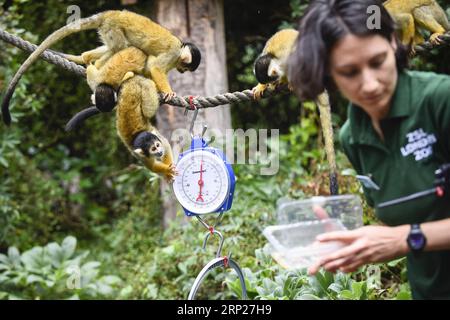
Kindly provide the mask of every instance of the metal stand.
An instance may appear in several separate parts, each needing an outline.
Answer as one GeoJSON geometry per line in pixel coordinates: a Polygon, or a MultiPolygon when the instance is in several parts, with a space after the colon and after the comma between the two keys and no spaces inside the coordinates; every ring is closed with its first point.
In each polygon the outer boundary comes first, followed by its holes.
{"type": "MultiPolygon", "coordinates": [[[[223,267],[225,268],[230,267],[235,270],[237,274],[241,284],[242,292],[242,296],[244,300],[248,299],[247,294],[244,276],[239,266],[235,261],[231,259],[231,253],[227,256],[222,256],[222,251],[224,239],[223,235],[215,229],[215,225],[213,226],[208,225],[200,216],[196,216],[200,223],[209,231],[205,236],[202,248],[205,249],[207,241],[211,235],[217,235],[219,238],[219,246],[216,254],[216,258],[213,259],[206,264],[197,276],[191,289],[187,300],[194,300],[198,290],[201,284],[208,274],[212,270],[218,267],[223,267]]],[[[216,225],[217,225],[221,218],[224,212],[221,212],[217,220],[216,225]]]]}

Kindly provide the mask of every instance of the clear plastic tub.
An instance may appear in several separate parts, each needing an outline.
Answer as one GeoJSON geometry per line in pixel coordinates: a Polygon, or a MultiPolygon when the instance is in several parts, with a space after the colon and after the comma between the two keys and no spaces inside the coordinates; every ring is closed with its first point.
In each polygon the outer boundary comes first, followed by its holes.
{"type": "Polygon", "coordinates": [[[279,202],[277,208],[277,219],[278,225],[266,227],[263,232],[265,236],[269,241],[273,258],[282,266],[288,269],[308,267],[313,263],[321,256],[328,254],[344,246],[339,242],[318,243],[315,238],[320,234],[332,231],[341,230],[350,230],[362,226],[362,209],[360,199],[352,195],[344,195],[342,196],[316,197],[306,200],[294,200],[284,199],[279,202]]]}

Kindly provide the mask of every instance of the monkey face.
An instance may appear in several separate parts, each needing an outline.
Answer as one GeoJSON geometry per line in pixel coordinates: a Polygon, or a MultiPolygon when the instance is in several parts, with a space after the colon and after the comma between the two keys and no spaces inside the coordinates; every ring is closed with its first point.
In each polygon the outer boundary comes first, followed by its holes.
{"type": "Polygon", "coordinates": [[[198,67],[201,61],[201,53],[197,46],[191,43],[184,43],[181,50],[179,67],[177,65],[177,70],[182,73],[186,71],[195,71],[198,67]]]}
{"type": "Polygon", "coordinates": [[[176,67],[176,68],[178,72],[183,73],[187,71],[190,71],[190,69],[185,65],[181,63],[176,67]]]}
{"type": "Polygon", "coordinates": [[[158,140],[154,140],[154,143],[150,146],[149,147],[148,151],[149,155],[154,157],[161,158],[164,154],[164,149],[161,142],[158,138],[158,140]]]}
{"type": "Polygon", "coordinates": [[[265,54],[258,57],[255,62],[254,69],[254,73],[259,83],[263,84],[267,84],[275,81],[279,79],[280,75],[281,68],[277,67],[276,59],[273,55],[269,54],[265,54]]]}
{"type": "Polygon", "coordinates": [[[141,131],[143,132],[138,133],[134,139],[132,147],[135,153],[140,156],[149,157],[154,157],[161,158],[164,154],[164,148],[160,139],[154,134],[150,132],[146,131],[141,131]]]}

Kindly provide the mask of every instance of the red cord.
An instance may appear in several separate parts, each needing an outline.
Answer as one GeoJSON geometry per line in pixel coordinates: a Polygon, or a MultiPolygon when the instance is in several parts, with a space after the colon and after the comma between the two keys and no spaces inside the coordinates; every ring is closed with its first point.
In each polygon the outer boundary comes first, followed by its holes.
{"type": "Polygon", "coordinates": [[[229,260],[227,256],[224,256],[223,259],[224,263],[224,267],[227,268],[228,268],[228,266],[229,260]]]}
{"type": "Polygon", "coordinates": [[[214,228],[215,227],[211,226],[207,229],[209,229],[211,236],[214,232],[214,228]]]}
{"type": "Polygon", "coordinates": [[[442,187],[438,186],[437,188],[436,186],[436,194],[438,197],[442,197],[444,194],[444,189],[442,187]]]}
{"type": "Polygon", "coordinates": [[[193,101],[194,97],[195,96],[190,95],[189,98],[189,102],[191,110],[196,110],[197,108],[194,103],[193,101]]]}

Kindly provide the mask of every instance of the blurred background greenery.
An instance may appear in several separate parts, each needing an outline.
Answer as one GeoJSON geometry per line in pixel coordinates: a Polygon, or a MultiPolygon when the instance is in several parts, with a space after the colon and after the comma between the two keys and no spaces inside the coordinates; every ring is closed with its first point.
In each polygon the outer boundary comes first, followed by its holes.
{"type": "MultiPolygon", "coordinates": [[[[196,221],[185,221],[181,212],[168,228],[163,229],[158,179],[138,165],[119,141],[115,132],[113,116],[103,115],[94,118],[77,133],[65,133],[64,125],[74,112],[89,104],[90,91],[84,80],[57,67],[41,61],[33,66],[20,83],[13,101],[13,119],[20,120],[20,125],[0,126],[0,299],[63,299],[76,298],[157,299],[181,299],[186,297],[197,274],[214,253],[214,245],[205,252],[200,249],[204,231],[196,221]],[[69,289],[70,277],[65,268],[74,263],[81,268],[83,277],[78,289],[69,289]]],[[[384,264],[367,266],[349,275],[322,273],[312,279],[302,270],[293,273],[279,268],[267,254],[262,229],[273,222],[276,202],[280,197],[304,198],[320,194],[328,194],[328,170],[321,138],[317,110],[312,103],[301,104],[293,95],[284,95],[256,102],[231,106],[233,128],[279,128],[281,135],[280,172],[274,176],[260,176],[258,166],[234,165],[238,181],[232,210],[226,214],[220,229],[226,236],[224,252],[230,251],[246,273],[249,296],[254,299],[410,299],[403,259],[384,264]]],[[[262,1],[226,0],[224,4],[228,78],[230,92],[252,88],[256,83],[252,71],[254,61],[269,37],[278,29],[295,25],[310,1],[292,0],[262,1]]],[[[68,1],[0,0],[0,27],[33,43],[38,43],[56,28],[65,24],[68,1]]],[[[218,270],[199,291],[199,298],[240,298],[238,283],[233,272],[218,270]]],[[[0,41],[0,92],[27,56],[24,52],[0,41]]],[[[119,1],[102,1],[80,3],[82,15],[87,16],[103,10],[124,8],[151,16],[154,1],[141,1],[125,6],[119,1]]],[[[412,68],[450,74],[450,56],[446,47],[414,58],[412,68]]],[[[336,142],[340,192],[363,195],[348,162],[336,142]]],[[[70,53],[78,53],[92,48],[97,39],[95,32],[82,32],[55,46],[55,50],[70,53]]],[[[333,126],[336,133],[346,119],[346,103],[340,96],[332,96],[333,126]]],[[[377,223],[372,210],[365,204],[365,224],[377,223]]],[[[450,8],[450,1],[439,1],[444,8],[450,8]]]]}

